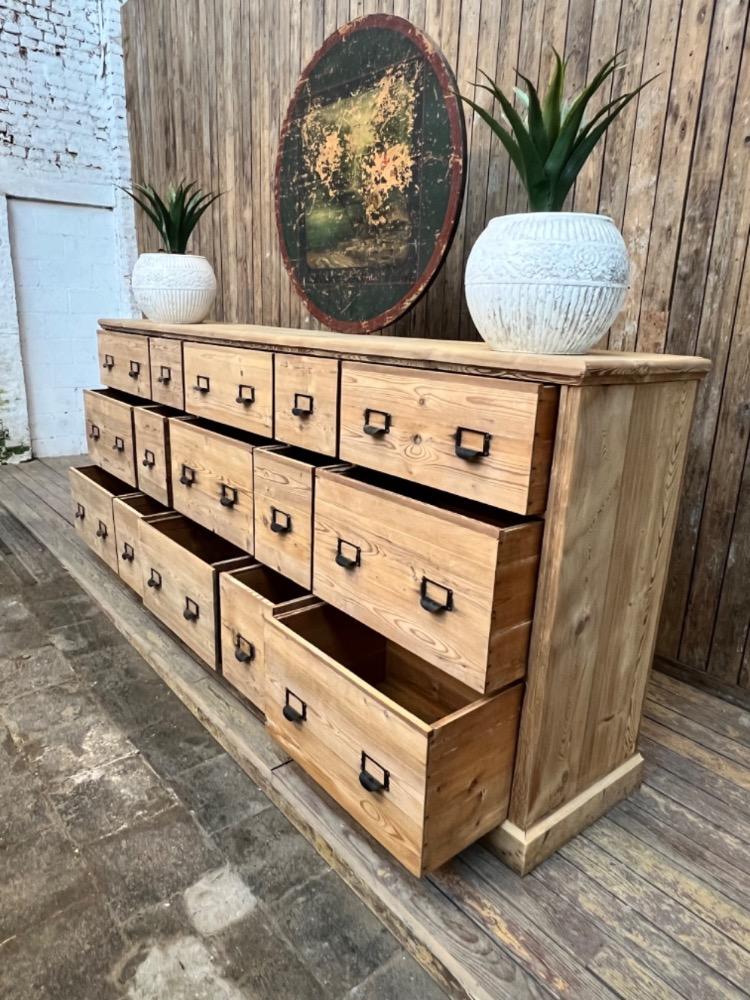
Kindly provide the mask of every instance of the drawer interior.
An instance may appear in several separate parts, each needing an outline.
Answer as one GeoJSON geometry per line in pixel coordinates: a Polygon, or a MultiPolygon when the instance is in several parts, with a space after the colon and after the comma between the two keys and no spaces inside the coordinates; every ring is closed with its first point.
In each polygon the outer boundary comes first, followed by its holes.
{"type": "MultiPolygon", "coordinates": [[[[271,439],[257,434],[201,417],[191,416],[187,419],[181,419],[180,424],[188,430],[192,429],[213,433],[232,440],[256,447],[266,446],[271,443],[271,439]]],[[[169,416],[182,416],[178,411],[171,411],[169,416]]]]}
{"type": "Polygon", "coordinates": [[[236,558],[246,558],[248,555],[228,541],[182,517],[176,517],[149,522],[150,528],[175,542],[205,563],[212,565],[236,558]]]}
{"type": "Polygon", "coordinates": [[[109,493],[118,496],[124,494],[128,494],[133,492],[133,487],[114,476],[98,466],[87,466],[74,469],[75,474],[85,479],[109,493]]]}
{"type": "Polygon", "coordinates": [[[167,513],[168,509],[151,497],[143,493],[139,493],[132,496],[124,497],[120,498],[122,504],[126,505],[139,515],[144,516],[155,514],[167,513]]]}
{"type": "Polygon", "coordinates": [[[295,446],[289,445],[284,445],[269,452],[270,455],[277,456],[307,465],[313,468],[318,468],[329,466],[336,461],[329,455],[324,455],[295,446]]]}
{"type": "Polygon", "coordinates": [[[98,397],[133,406],[142,407],[152,405],[142,397],[140,397],[130,394],[118,389],[108,388],[98,389],[89,390],[92,395],[98,397]]]}
{"type": "Polygon", "coordinates": [[[343,667],[426,724],[431,725],[477,700],[477,694],[466,686],[437,670],[424,660],[385,638],[373,630],[330,605],[322,603],[279,617],[285,626],[343,667]]]}
{"type": "Polygon", "coordinates": [[[309,591],[279,573],[268,567],[257,564],[256,565],[231,573],[234,579],[274,605],[279,604],[308,595],[309,591]]]}

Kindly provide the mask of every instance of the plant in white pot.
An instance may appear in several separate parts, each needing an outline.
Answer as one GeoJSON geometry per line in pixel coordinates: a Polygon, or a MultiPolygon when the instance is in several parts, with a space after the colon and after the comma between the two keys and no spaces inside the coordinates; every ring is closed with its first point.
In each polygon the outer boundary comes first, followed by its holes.
{"type": "Polygon", "coordinates": [[[555,51],[555,67],[546,93],[542,100],[530,80],[518,73],[527,91],[515,90],[523,106],[521,113],[485,73],[489,85],[475,83],[492,94],[502,108],[504,124],[467,97],[462,98],[486,122],[504,146],[527,191],[530,212],[493,218],[471,249],[465,273],[465,290],[469,311],[481,336],[496,350],[534,353],[585,354],[606,332],[622,308],[628,285],[629,263],[625,244],[613,221],[607,216],[561,210],[582,166],[613,120],[648,82],[607,102],[587,123],[584,116],[590,100],[619,67],[617,54],[607,61],[582,92],[567,105],[564,98],[566,64],[555,51]]]}
{"type": "Polygon", "coordinates": [[[193,183],[182,182],[175,186],[171,186],[163,200],[151,185],[134,185],[134,190],[122,189],[140,206],[157,229],[163,244],[163,252],[140,254],[132,273],[132,290],[136,303],[150,321],[175,323],[197,323],[205,319],[215,300],[217,284],[212,266],[205,257],[186,253],[188,240],[203,214],[221,194],[205,193],[193,183]]]}

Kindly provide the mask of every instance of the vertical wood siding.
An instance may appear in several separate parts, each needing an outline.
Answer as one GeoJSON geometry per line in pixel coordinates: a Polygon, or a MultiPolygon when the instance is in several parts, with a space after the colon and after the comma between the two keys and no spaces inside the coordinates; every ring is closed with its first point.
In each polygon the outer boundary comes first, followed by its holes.
{"type": "MultiPolygon", "coordinates": [[[[625,63],[610,87],[613,96],[658,73],[657,79],[620,116],[581,174],[569,203],[577,210],[607,213],[621,226],[632,258],[632,286],[624,311],[609,335],[611,347],[700,354],[713,358],[714,368],[701,387],[657,651],[717,685],[750,688],[750,476],[750,265],[746,255],[750,225],[750,57],[746,0],[130,0],[123,9],[129,122],[134,178],[160,186],[183,176],[225,193],[200,225],[192,249],[212,259],[221,285],[214,315],[226,321],[319,328],[292,291],[279,252],[273,206],[273,171],[280,123],[300,71],[332,29],[355,17],[378,11],[404,16],[426,31],[445,52],[465,93],[481,67],[510,89],[515,67],[535,80],[549,77],[552,43],[569,58],[569,85],[579,87],[615,49],[625,49],[625,63]]],[[[470,247],[490,217],[526,207],[522,188],[500,145],[467,114],[470,155],[464,209],[452,249],[438,278],[414,310],[387,331],[403,335],[470,339],[475,337],[462,292],[462,274],[470,247]]],[[[138,219],[140,249],[155,249],[153,233],[138,219]]],[[[490,95],[479,90],[479,103],[491,108],[490,95]]]]}

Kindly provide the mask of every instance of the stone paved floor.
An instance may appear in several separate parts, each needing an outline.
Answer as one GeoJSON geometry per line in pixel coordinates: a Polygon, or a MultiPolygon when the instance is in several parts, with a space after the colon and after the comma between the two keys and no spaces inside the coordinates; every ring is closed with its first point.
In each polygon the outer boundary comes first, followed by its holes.
{"type": "Polygon", "coordinates": [[[5,1000],[309,1000],[344,998],[375,1000],[437,1000],[444,995],[378,921],[213,740],[43,547],[4,512],[0,513],[0,996],[5,1000]]]}

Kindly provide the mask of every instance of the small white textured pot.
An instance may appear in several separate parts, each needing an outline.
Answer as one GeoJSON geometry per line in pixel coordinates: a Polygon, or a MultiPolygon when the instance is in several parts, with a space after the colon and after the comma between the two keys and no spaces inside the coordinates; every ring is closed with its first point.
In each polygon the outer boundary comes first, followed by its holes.
{"type": "Polygon", "coordinates": [[[155,253],[145,253],[140,255],[133,269],[131,282],[133,294],[138,306],[150,321],[175,323],[198,323],[205,318],[212,306],[216,296],[217,284],[212,266],[205,257],[185,254],[155,253]]]}
{"type": "Polygon", "coordinates": [[[590,349],[606,332],[622,308],[629,280],[629,260],[624,240],[611,219],[602,215],[562,212],[541,212],[503,216],[492,219],[472,248],[466,266],[465,291],[470,314],[481,336],[494,350],[531,353],[580,354],[590,349]]]}

